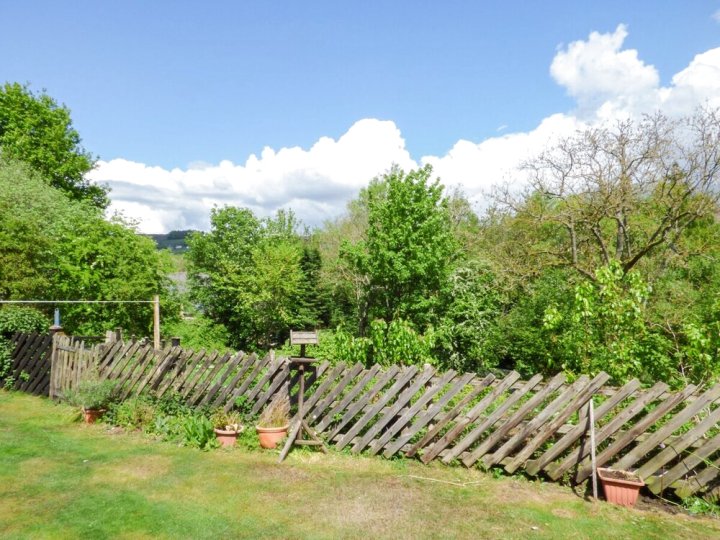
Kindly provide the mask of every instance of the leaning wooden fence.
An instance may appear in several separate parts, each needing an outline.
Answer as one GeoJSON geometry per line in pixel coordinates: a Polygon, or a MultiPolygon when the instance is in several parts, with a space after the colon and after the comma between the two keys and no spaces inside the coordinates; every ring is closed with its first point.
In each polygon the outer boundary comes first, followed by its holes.
{"type": "MultiPolygon", "coordinates": [[[[539,374],[524,382],[516,371],[500,376],[437,371],[429,366],[386,366],[320,362],[312,369],[304,397],[307,422],[329,443],[337,448],[391,457],[397,454],[419,458],[424,464],[437,459],[446,464],[458,463],[468,467],[501,467],[511,473],[522,469],[529,474],[581,483],[591,474],[587,405],[593,398],[596,424],[597,465],[637,471],[654,494],[673,489],[681,497],[718,491],[720,484],[720,383],[707,388],[688,387],[672,392],[664,382],[644,389],[636,379],[619,388],[607,386],[608,374],[568,381],[562,373],[544,381],[539,374]]],[[[94,365],[102,377],[117,380],[123,398],[149,391],[161,396],[173,392],[193,406],[234,408],[237,398],[243,398],[256,413],[279,392],[288,392],[296,403],[299,377],[290,370],[287,359],[275,357],[187,350],[177,347],[155,350],[147,344],[119,342],[87,348],[66,338],[56,338],[49,387],[50,396],[57,397],[79,380],[82,371],[94,365]]]]}

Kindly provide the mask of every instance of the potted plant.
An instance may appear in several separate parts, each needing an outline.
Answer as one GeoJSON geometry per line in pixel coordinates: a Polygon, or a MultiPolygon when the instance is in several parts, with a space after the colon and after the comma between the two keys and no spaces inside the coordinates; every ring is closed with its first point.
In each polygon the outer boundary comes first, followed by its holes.
{"type": "Polygon", "coordinates": [[[264,448],[269,449],[275,448],[280,441],[287,436],[287,432],[289,424],[290,409],[290,405],[288,396],[278,394],[265,409],[260,416],[256,428],[259,438],[260,445],[264,448]]]}
{"type": "Polygon", "coordinates": [[[609,468],[598,468],[597,472],[601,482],[607,501],[619,505],[629,507],[633,507],[637,500],[639,491],[645,484],[641,478],[635,474],[626,471],[616,470],[609,468]]]}
{"type": "Polygon", "coordinates": [[[85,423],[92,424],[105,413],[108,405],[115,397],[117,385],[115,381],[109,380],[101,380],[96,376],[89,376],[80,381],[75,389],[66,392],[66,399],[72,404],[81,407],[85,423]]]}
{"type": "Polygon", "coordinates": [[[213,413],[211,419],[216,437],[222,447],[231,447],[235,445],[238,435],[242,432],[245,427],[241,425],[239,413],[231,412],[226,412],[222,409],[219,409],[213,413]]]}

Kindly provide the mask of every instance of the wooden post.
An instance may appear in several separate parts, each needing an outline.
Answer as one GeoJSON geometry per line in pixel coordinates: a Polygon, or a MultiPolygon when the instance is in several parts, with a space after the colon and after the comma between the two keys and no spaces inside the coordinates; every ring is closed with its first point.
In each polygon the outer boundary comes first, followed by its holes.
{"type": "Polygon", "coordinates": [[[594,406],[592,396],[589,401],[588,410],[588,421],[590,425],[590,434],[591,456],[593,497],[596,501],[598,497],[597,482],[596,453],[594,406]]]}
{"type": "Polygon", "coordinates": [[[159,295],[155,295],[153,299],[153,320],[154,342],[154,347],[156,350],[160,349],[160,306],[159,295]]]}

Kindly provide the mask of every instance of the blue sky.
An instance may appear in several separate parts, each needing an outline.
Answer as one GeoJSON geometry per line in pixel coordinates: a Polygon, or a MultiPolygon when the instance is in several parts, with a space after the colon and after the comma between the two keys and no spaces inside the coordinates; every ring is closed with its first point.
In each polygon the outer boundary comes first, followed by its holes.
{"type": "MultiPolygon", "coordinates": [[[[277,154],[297,146],[308,153],[324,136],[336,141],[363,119],[376,119],[393,124],[362,124],[357,145],[368,139],[402,147],[401,164],[420,164],[425,156],[447,157],[461,140],[477,144],[507,134],[530,133],[554,114],[573,115],[575,110],[623,93],[619,81],[601,96],[549,69],[555,58],[574,42],[591,42],[590,33],[619,37],[621,51],[635,51],[640,64],[654,68],[658,87],[664,88],[699,55],[720,46],[719,1],[549,1],[545,2],[395,1],[117,2],[42,2],[3,0],[0,4],[0,80],[27,82],[68,105],[86,147],[106,163],[121,159],[138,167],[107,168],[95,178],[110,183],[118,199],[117,208],[131,215],[140,205],[152,209],[155,195],[166,200],[145,231],[185,226],[206,226],[206,211],[191,207],[189,197],[208,199],[203,209],[222,202],[222,186],[232,195],[230,203],[250,206],[262,213],[284,206],[298,207],[306,222],[335,216],[358,187],[359,182],[317,178],[344,172],[336,166],[318,166],[309,182],[301,173],[311,165],[298,155],[296,168],[275,164],[281,176],[260,182],[289,192],[285,198],[255,189],[252,194],[235,193],[234,183],[250,181],[221,171],[222,160],[246,166],[251,155],[268,165],[262,154],[267,147],[277,154]],[[168,170],[212,170],[211,190],[207,178],[169,178],[168,170]],[[139,166],[163,172],[154,179],[139,180],[139,166]],[[312,183],[312,193],[296,193],[287,185],[312,183]],[[145,185],[145,196],[132,197],[145,185]],[[384,135],[372,136],[373,129],[382,129],[384,135]],[[176,199],[173,211],[167,201],[176,199]],[[325,187],[332,197],[324,200],[325,187]]],[[[456,181],[476,194],[471,176],[456,181]]],[[[572,77],[584,77],[593,63],[577,69],[572,77]]],[[[588,77],[589,85],[602,86],[601,74],[588,77]]]]}

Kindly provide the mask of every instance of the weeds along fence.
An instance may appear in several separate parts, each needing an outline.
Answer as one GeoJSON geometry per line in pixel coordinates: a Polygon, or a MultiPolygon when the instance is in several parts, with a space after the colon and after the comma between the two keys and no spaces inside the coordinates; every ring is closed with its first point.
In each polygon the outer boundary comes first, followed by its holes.
{"type": "MultiPolygon", "coordinates": [[[[644,389],[636,379],[618,388],[605,385],[610,377],[604,373],[568,382],[562,373],[546,380],[538,374],[525,382],[516,371],[501,377],[451,371],[439,372],[429,366],[385,366],[319,362],[309,371],[304,398],[306,420],[319,435],[338,449],[391,457],[397,455],[470,467],[493,468],[579,483],[591,475],[588,403],[593,399],[598,465],[636,471],[654,493],[673,491],[681,498],[696,494],[717,496],[720,490],[720,383],[704,389],[691,385],[674,392],[661,382],[644,389]]],[[[298,374],[289,368],[288,359],[269,355],[196,351],[174,347],[157,350],[137,342],[116,342],[88,347],[67,337],[55,337],[46,384],[41,381],[45,368],[32,367],[27,358],[32,347],[42,351],[48,339],[43,336],[16,336],[13,377],[19,382],[22,370],[28,374],[25,390],[45,388],[51,397],[59,397],[78,382],[86,370],[95,368],[101,378],[116,380],[123,399],[149,391],[160,397],[173,392],[192,406],[233,408],[238,398],[244,398],[255,414],[279,392],[289,392],[292,402],[297,404],[298,374]]]]}

